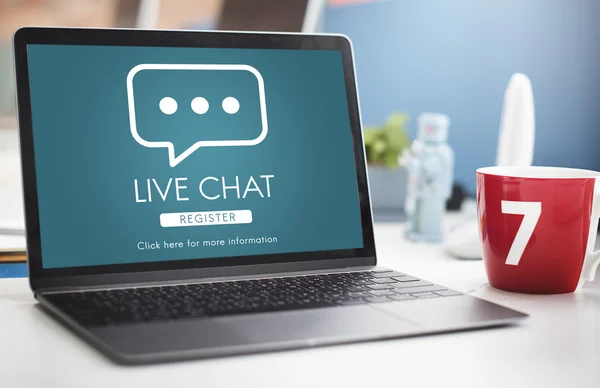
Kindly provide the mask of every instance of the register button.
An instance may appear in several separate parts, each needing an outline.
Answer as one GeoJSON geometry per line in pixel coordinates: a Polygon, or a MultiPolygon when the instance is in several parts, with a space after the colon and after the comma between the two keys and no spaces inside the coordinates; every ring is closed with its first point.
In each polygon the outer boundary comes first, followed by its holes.
{"type": "Polygon", "coordinates": [[[182,213],[166,213],[160,214],[160,223],[162,227],[175,227],[198,226],[223,225],[230,224],[248,224],[252,222],[252,214],[251,210],[224,210],[222,211],[190,212],[182,213]]]}

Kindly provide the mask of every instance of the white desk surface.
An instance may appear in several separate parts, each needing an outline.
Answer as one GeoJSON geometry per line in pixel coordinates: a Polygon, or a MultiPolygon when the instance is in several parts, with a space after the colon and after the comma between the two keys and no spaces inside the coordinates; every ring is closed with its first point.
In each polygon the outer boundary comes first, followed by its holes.
{"type": "MultiPolygon", "coordinates": [[[[402,236],[402,225],[398,223],[378,223],[375,228],[379,264],[405,272],[531,314],[529,318],[518,326],[414,338],[215,359],[136,367],[122,367],[113,363],[37,308],[26,279],[0,279],[0,387],[90,388],[123,387],[259,387],[263,388],[298,387],[491,387],[600,387],[600,283],[587,284],[576,294],[541,296],[516,294],[495,290],[488,285],[482,262],[457,260],[446,255],[439,246],[406,242],[402,236]]],[[[14,185],[0,193],[0,198],[16,204],[3,212],[17,215],[21,211],[20,194],[14,185]]],[[[449,216],[446,221],[450,224],[456,222],[456,216],[449,216]]]]}

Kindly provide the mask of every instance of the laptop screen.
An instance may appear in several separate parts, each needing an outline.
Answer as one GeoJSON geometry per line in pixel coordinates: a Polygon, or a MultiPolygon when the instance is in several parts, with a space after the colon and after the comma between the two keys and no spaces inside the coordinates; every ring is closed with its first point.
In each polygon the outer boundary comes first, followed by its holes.
{"type": "Polygon", "coordinates": [[[364,247],[357,175],[341,52],[332,50],[303,50],[167,47],[95,46],[28,44],[27,49],[41,247],[43,268],[61,268],[198,259],[215,260],[259,255],[356,249],[364,247]]]}

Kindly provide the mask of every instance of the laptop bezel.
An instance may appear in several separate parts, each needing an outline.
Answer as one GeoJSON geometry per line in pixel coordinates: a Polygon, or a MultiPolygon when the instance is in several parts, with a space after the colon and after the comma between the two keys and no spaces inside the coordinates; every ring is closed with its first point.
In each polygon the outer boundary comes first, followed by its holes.
{"type": "Polygon", "coordinates": [[[17,100],[27,241],[27,252],[30,282],[33,289],[40,288],[83,287],[108,284],[173,281],[177,280],[265,273],[376,265],[376,258],[371,207],[369,196],[365,155],[352,49],[350,41],[344,35],[310,35],[290,33],[276,33],[117,29],[59,28],[25,27],[15,32],[13,41],[17,90],[17,100]],[[164,262],[54,268],[43,268],[35,164],[27,55],[27,44],[183,47],[239,48],[320,50],[336,50],[341,51],[355,158],[363,235],[363,248],[341,250],[245,256],[229,258],[177,260],[164,262]]]}

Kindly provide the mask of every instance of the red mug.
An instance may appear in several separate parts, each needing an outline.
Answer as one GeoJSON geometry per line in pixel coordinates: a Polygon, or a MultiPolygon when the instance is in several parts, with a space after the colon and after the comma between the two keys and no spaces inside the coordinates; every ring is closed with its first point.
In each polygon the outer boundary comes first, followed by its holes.
{"type": "Polygon", "coordinates": [[[476,173],[477,193],[477,210],[483,259],[489,282],[493,287],[504,290],[523,293],[544,294],[568,293],[577,290],[587,280],[594,280],[596,269],[600,261],[600,251],[594,251],[600,212],[600,180],[600,172],[577,169],[553,167],[534,167],[498,166],[478,169],[476,173]]]}

